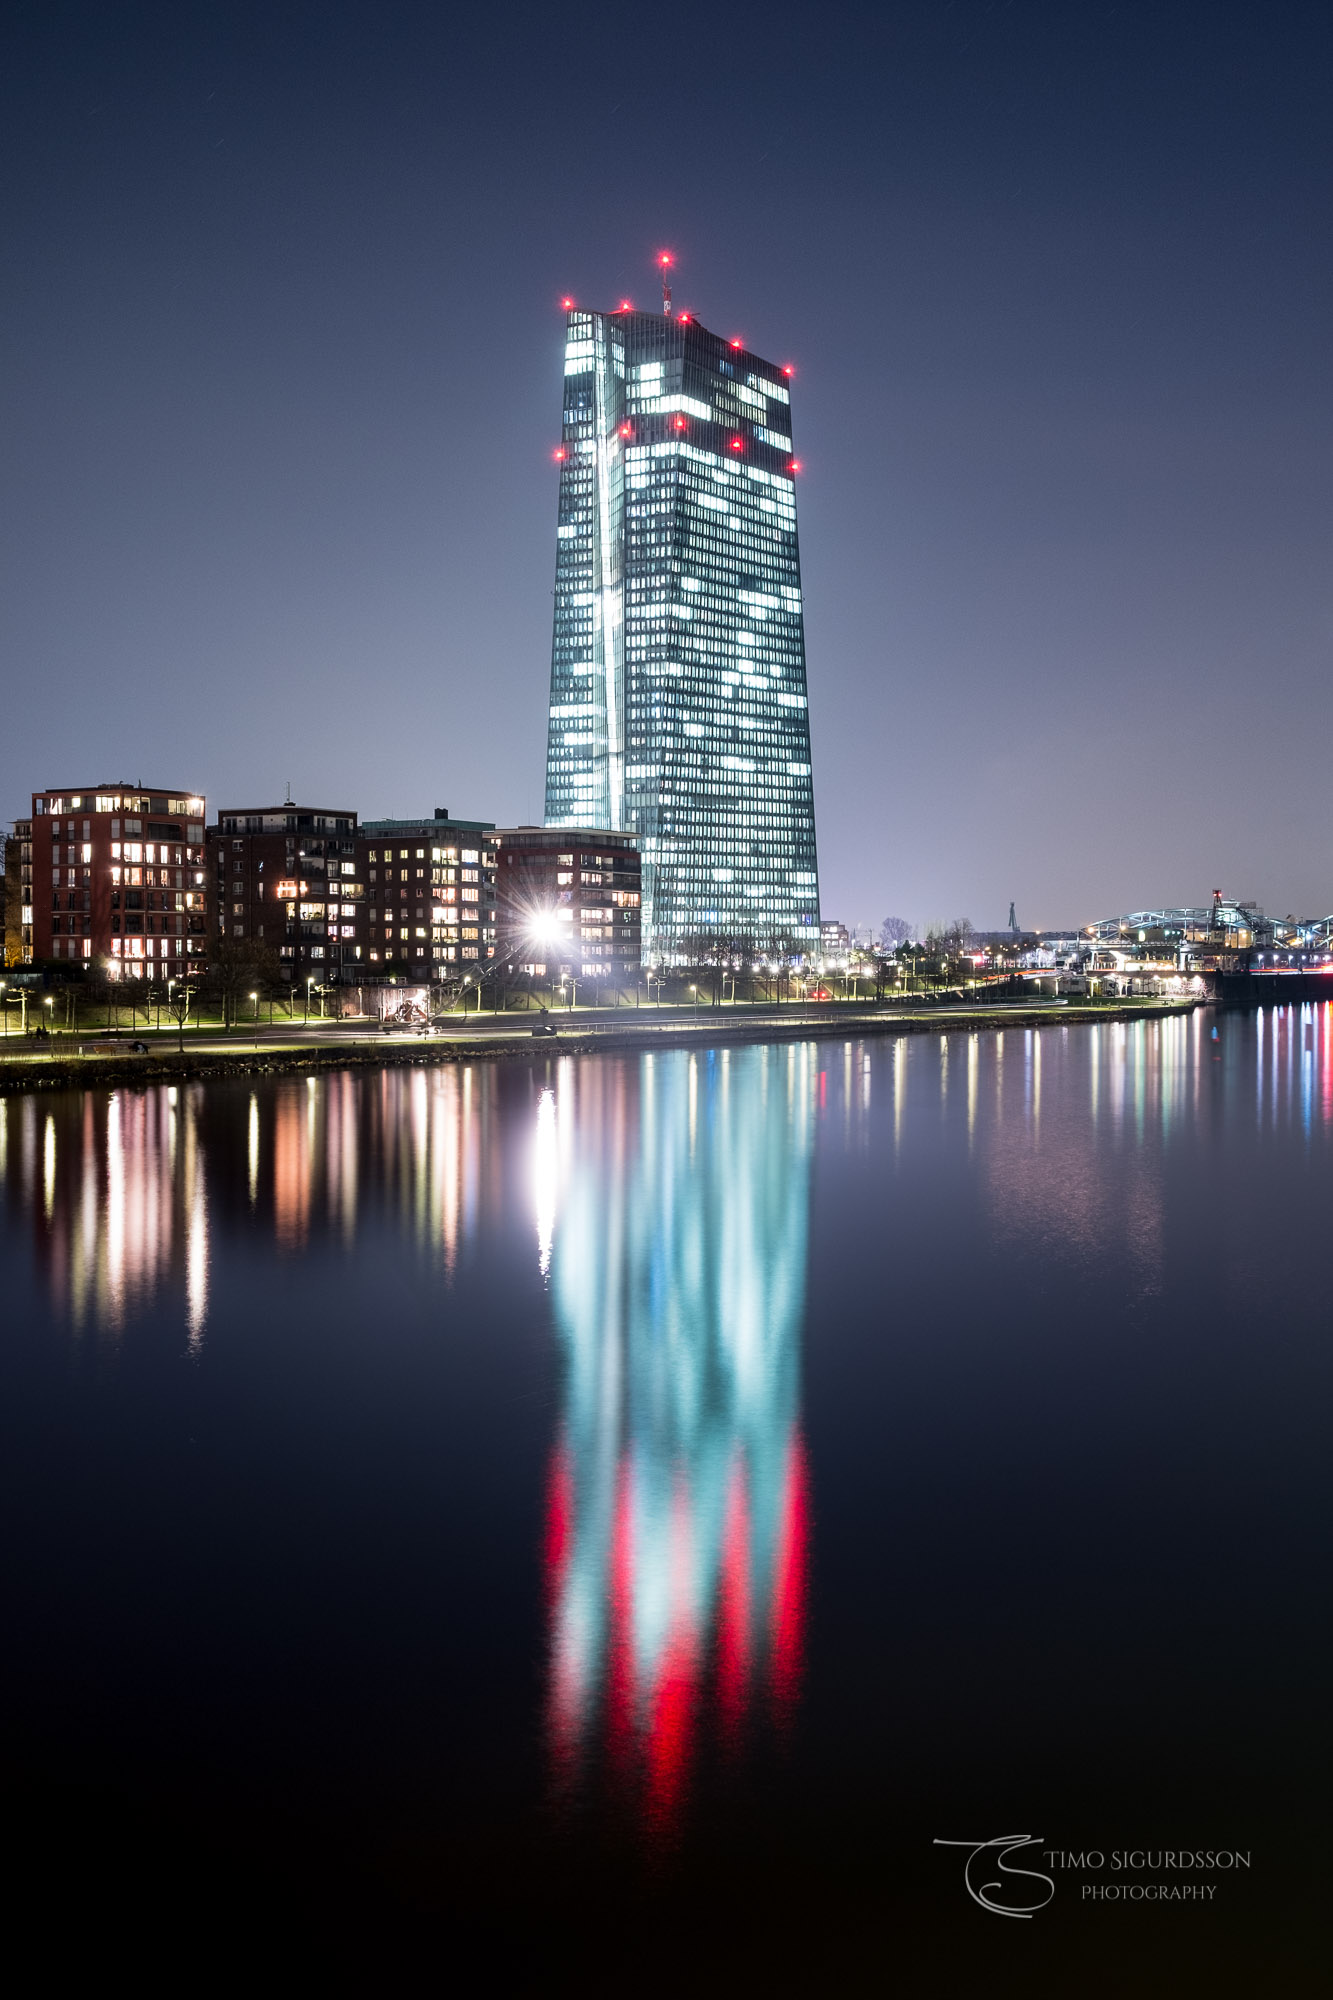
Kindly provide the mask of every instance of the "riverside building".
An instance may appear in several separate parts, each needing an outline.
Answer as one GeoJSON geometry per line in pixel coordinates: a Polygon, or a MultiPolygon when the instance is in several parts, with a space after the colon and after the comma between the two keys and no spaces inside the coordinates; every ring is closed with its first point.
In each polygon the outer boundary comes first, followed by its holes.
{"type": "Polygon", "coordinates": [[[204,837],[205,800],[181,788],[160,790],[122,783],[77,790],[51,790],[31,795],[31,902],[23,904],[24,957],[100,967],[114,979],[174,980],[203,971],[207,936],[204,837]]]}
{"type": "Polygon", "coordinates": [[[547,827],[627,829],[641,844],[643,949],[649,958],[681,958],[694,938],[735,939],[764,949],[818,951],[819,903],[791,416],[789,371],[708,330],[688,314],[673,315],[664,287],[664,312],[568,310],[545,810],[547,827]]]}
{"type": "Polygon", "coordinates": [[[357,813],[346,809],[304,807],[288,801],[274,807],[220,810],[216,824],[208,830],[210,933],[220,943],[254,942],[274,950],[283,983],[298,989],[355,980],[364,969],[368,937],[366,874],[358,838],[357,813]]]}
{"type": "Polygon", "coordinates": [[[29,818],[15,820],[13,835],[5,840],[5,917],[4,950],[6,966],[30,964],[32,960],[33,893],[32,884],[32,823],[29,818]]]}
{"type": "Polygon", "coordinates": [[[599,829],[519,827],[499,830],[497,878],[498,948],[502,957],[539,976],[553,974],[628,983],[636,979],[641,961],[641,865],[637,844],[632,835],[599,829]]]}
{"type": "Polygon", "coordinates": [[[397,972],[424,981],[447,979],[458,970],[494,959],[496,947],[496,836],[493,822],[455,821],[444,808],[427,818],[369,821],[362,824],[368,892],[368,958],[372,973],[397,972]]]}

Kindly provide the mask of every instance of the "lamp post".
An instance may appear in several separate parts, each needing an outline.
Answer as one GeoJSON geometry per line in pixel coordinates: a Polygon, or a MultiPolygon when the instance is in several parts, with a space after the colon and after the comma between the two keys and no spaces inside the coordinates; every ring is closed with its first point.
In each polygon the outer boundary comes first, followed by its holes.
{"type": "MultiPolygon", "coordinates": [[[[183,1056],[183,1038],[185,1024],[188,1016],[190,1001],[190,990],[188,977],[181,981],[182,987],[182,1000],[179,1004],[179,1011],[176,1015],[178,1030],[178,1050],[183,1056]]],[[[168,1000],[169,1014],[173,1011],[171,991],[177,981],[173,979],[168,982],[168,1000]]]]}
{"type": "Polygon", "coordinates": [[[7,1042],[9,1036],[7,1002],[5,997],[7,982],[0,980],[0,1009],[4,1016],[4,1038],[7,1042]]]}
{"type": "Polygon", "coordinates": [[[43,1001],[44,1007],[48,1010],[47,1017],[47,1026],[46,1030],[48,1041],[51,1037],[51,1024],[53,1017],[51,1011],[53,1008],[53,996],[45,996],[43,1001]]]}
{"type": "Polygon", "coordinates": [[[308,1028],[309,1020],[310,995],[315,982],[313,975],[307,978],[305,985],[305,1004],[304,1025],[308,1028]]]}
{"type": "Polygon", "coordinates": [[[254,1006],[254,1019],[257,1026],[259,1017],[258,992],[252,991],[249,996],[254,1006]]]}
{"type": "Polygon", "coordinates": [[[690,989],[691,993],[694,997],[694,1010],[696,1022],[698,1017],[698,991],[697,984],[691,982],[690,989]]]}

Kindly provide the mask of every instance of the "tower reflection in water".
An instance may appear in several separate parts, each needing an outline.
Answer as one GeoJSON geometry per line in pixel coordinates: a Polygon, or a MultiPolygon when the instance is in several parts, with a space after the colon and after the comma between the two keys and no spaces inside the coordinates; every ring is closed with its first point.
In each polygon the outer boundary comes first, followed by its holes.
{"type": "Polygon", "coordinates": [[[538,1246],[566,1359],[563,1416],[550,1468],[546,1556],[550,1609],[548,1736],[558,1782],[569,1789],[606,1758],[654,1826],[669,1828],[678,1815],[697,1756],[717,1746],[734,1753],[751,1724],[785,1724],[795,1704],[801,1665],[808,1527],[808,1477],[800,1421],[800,1334],[804,1304],[813,1110],[812,1051],[807,1047],[644,1057],[640,1064],[561,1064],[556,1087],[539,1104],[535,1153],[538,1246]]]}

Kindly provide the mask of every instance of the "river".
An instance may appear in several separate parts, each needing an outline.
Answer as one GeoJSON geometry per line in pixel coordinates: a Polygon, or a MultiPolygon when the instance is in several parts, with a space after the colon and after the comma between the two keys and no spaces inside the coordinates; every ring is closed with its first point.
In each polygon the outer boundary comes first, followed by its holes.
{"type": "Polygon", "coordinates": [[[1327,1225],[1333,1191],[1333,1006],[1083,1026],[503,1063],[0,1098],[6,1761],[11,1812],[27,1830],[22,1895],[70,1920],[241,1943],[253,1929],[295,1954],[487,1951],[493,1984],[639,1965],[638,1983],[860,1980],[869,1964],[905,1991],[948,1993],[982,1977],[1049,1991],[1207,1991],[1304,1989],[1327,1841],[1330,1493],[1327,1225]],[[963,1846],[1028,1833],[1019,1876],[972,1865],[963,1846]]]}

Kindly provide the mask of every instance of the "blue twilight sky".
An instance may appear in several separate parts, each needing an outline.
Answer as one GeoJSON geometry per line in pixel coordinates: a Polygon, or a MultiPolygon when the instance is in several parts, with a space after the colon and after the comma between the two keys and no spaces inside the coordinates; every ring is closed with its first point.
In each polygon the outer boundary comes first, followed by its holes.
{"type": "Polygon", "coordinates": [[[1333,15],[1325,5],[743,4],[713,10],[400,4],[51,5],[11,10],[0,51],[0,408],[3,424],[0,815],[24,811],[32,787],[125,778],[206,788],[212,807],[299,796],[380,815],[444,806],[504,822],[541,817],[562,368],[559,300],[652,302],[656,249],[677,253],[676,303],[797,370],[793,392],[823,906],[850,923],[954,916],[1051,925],[1152,901],[1205,901],[1214,886],[1299,915],[1333,909],[1324,779],[1333,630],[1329,215],[1333,215],[1333,15]]]}

